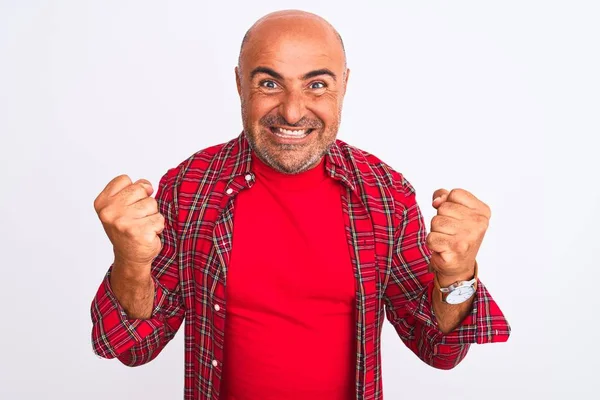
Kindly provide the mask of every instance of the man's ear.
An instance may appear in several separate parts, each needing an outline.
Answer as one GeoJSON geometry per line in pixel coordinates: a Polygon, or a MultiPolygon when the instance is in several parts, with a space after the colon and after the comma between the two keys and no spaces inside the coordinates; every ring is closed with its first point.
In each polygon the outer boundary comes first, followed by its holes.
{"type": "Polygon", "coordinates": [[[235,70],[235,72],[236,83],[238,94],[241,98],[241,80],[239,67],[236,66],[234,72],[235,70]]]}
{"type": "Polygon", "coordinates": [[[345,74],[344,84],[343,93],[345,95],[348,83],[348,81],[350,73],[350,69],[348,68],[347,67],[345,74]]]}

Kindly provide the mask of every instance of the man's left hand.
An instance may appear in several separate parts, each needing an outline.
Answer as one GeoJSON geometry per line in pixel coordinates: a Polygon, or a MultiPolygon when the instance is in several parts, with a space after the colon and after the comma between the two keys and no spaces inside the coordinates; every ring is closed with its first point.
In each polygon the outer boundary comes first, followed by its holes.
{"type": "Polygon", "coordinates": [[[432,218],[430,232],[427,236],[426,244],[432,252],[431,261],[431,266],[437,273],[439,283],[443,288],[457,281],[468,280],[472,278],[474,274],[475,259],[489,224],[491,213],[489,206],[482,202],[469,192],[463,189],[455,189],[448,191],[442,188],[435,191],[433,195],[433,207],[437,209],[437,215],[432,218]]]}

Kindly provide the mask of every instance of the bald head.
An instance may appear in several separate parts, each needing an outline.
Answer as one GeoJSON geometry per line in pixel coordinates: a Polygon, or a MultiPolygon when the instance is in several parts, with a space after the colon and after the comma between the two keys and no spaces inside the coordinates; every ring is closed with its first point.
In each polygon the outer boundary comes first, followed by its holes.
{"type": "Polygon", "coordinates": [[[333,34],[340,46],[343,56],[344,66],[346,66],[346,55],[343,41],[341,36],[333,26],[323,18],[315,14],[299,10],[284,10],[271,13],[266,15],[254,23],[245,34],[241,44],[237,67],[241,67],[245,49],[254,36],[272,33],[278,34],[289,33],[299,33],[308,31],[317,34],[321,33],[328,37],[327,33],[333,34]]]}

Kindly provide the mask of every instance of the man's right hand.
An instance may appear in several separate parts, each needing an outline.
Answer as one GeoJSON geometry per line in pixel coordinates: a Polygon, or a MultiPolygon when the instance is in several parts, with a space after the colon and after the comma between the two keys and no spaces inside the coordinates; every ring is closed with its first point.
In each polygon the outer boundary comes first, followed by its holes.
{"type": "Polygon", "coordinates": [[[158,211],[157,201],[151,196],[153,189],[149,180],[141,179],[133,183],[127,175],[120,175],[109,182],[105,188],[94,201],[94,207],[109,239],[113,245],[115,257],[115,264],[127,266],[127,276],[141,278],[150,276],[150,267],[154,259],[159,253],[162,247],[160,236],[165,226],[165,219],[158,211]]]}

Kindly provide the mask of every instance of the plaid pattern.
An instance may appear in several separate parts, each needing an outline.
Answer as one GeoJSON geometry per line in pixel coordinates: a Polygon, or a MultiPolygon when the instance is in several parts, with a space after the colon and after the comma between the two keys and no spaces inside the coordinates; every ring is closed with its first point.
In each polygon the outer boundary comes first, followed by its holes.
{"type": "MultiPolygon", "coordinates": [[[[151,265],[156,292],[152,315],[148,320],[129,319],[114,295],[109,284],[110,267],[91,304],[93,350],[98,356],[117,359],[129,366],[138,366],[153,360],[173,337],[185,318],[185,399],[219,399],[223,355],[225,318],[227,309],[224,296],[233,232],[234,198],[241,190],[251,190],[254,183],[251,161],[251,150],[243,132],[231,141],[199,151],[161,178],[156,195],[160,212],[165,216],[166,226],[162,236],[164,248],[151,265]]],[[[403,342],[423,361],[436,368],[447,369],[454,367],[464,358],[471,343],[506,342],[511,328],[483,284],[479,281],[472,312],[456,330],[445,335],[439,330],[431,305],[433,275],[427,271],[431,253],[425,244],[426,226],[415,197],[415,190],[403,176],[375,157],[337,139],[326,155],[326,171],[330,177],[341,182],[347,190],[342,198],[347,238],[356,280],[356,399],[382,399],[380,338],[384,317],[391,322],[403,342]]]]}

